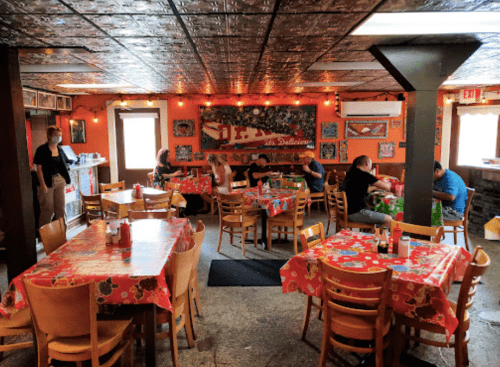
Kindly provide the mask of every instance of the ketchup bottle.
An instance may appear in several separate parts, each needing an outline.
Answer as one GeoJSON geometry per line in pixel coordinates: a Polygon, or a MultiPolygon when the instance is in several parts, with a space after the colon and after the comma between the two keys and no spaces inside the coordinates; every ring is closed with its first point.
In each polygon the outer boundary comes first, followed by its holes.
{"type": "Polygon", "coordinates": [[[259,180],[258,183],[258,187],[259,195],[263,195],[263,185],[261,180],[259,180]]]}
{"type": "Polygon", "coordinates": [[[187,177],[187,166],[184,166],[184,177],[187,177]]]}
{"type": "Polygon", "coordinates": [[[400,227],[397,225],[393,230],[392,236],[393,238],[393,254],[398,254],[399,252],[399,240],[402,235],[402,231],[400,227]]]}
{"type": "Polygon", "coordinates": [[[125,221],[120,227],[120,232],[121,236],[120,247],[128,248],[131,247],[131,240],[130,225],[125,221]]]}

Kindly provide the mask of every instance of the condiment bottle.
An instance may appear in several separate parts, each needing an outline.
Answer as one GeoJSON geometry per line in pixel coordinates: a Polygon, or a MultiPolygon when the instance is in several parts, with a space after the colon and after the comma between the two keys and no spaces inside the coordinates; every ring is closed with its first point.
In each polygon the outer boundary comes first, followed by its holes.
{"type": "Polygon", "coordinates": [[[120,247],[124,247],[126,248],[131,247],[131,242],[130,225],[129,225],[126,220],[120,227],[121,236],[120,247]]]}
{"type": "Polygon", "coordinates": [[[375,233],[373,239],[372,248],[372,252],[378,252],[378,246],[380,242],[380,234],[379,229],[377,226],[375,229],[375,233]]]}
{"type": "Polygon", "coordinates": [[[110,245],[112,244],[113,234],[111,229],[110,222],[106,222],[105,239],[105,243],[106,245],[110,245]]]}
{"type": "Polygon", "coordinates": [[[399,240],[399,246],[400,248],[399,257],[406,258],[410,257],[409,256],[410,248],[410,237],[406,236],[401,236],[399,240]]]}
{"type": "Polygon", "coordinates": [[[259,180],[258,183],[258,189],[259,195],[263,195],[263,185],[261,180],[259,180]]]}
{"type": "Polygon", "coordinates": [[[184,177],[187,177],[187,166],[184,166],[184,177]]]}
{"type": "Polygon", "coordinates": [[[392,236],[393,240],[393,254],[398,254],[399,252],[399,240],[402,235],[402,231],[398,224],[393,230],[392,236]]]}

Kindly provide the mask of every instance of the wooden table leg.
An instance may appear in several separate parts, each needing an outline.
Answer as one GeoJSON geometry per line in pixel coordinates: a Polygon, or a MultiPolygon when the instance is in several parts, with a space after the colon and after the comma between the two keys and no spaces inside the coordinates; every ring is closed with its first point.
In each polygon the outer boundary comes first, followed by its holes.
{"type": "Polygon", "coordinates": [[[147,304],[145,311],[145,361],[147,367],[156,367],[156,304],[147,304]]]}
{"type": "Polygon", "coordinates": [[[267,212],[264,208],[262,211],[261,220],[261,231],[262,229],[261,237],[261,241],[263,245],[264,249],[267,249],[267,219],[268,217],[267,212]]]}

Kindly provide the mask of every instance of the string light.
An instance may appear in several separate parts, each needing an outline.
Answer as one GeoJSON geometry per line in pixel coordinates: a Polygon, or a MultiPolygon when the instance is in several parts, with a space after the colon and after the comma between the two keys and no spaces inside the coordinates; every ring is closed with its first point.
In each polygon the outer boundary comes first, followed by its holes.
{"type": "Polygon", "coordinates": [[[336,92],[335,95],[335,111],[337,116],[340,116],[339,108],[340,104],[340,97],[338,92],[336,92]]]}
{"type": "Polygon", "coordinates": [[[241,100],[241,95],[238,94],[238,99],[237,104],[238,106],[242,106],[243,104],[243,102],[241,100]]]}
{"type": "Polygon", "coordinates": [[[296,98],[297,99],[293,102],[297,105],[301,104],[300,103],[299,96],[297,93],[296,98]]]}
{"type": "Polygon", "coordinates": [[[127,105],[127,103],[123,98],[123,96],[120,96],[120,104],[122,107],[127,105]]]}
{"type": "Polygon", "coordinates": [[[326,100],[325,99],[324,104],[325,106],[329,106],[330,104],[329,96],[327,93],[326,100]]]}
{"type": "Polygon", "coordinates": [[[182,107],[184,103],[182,100],[182,96],[179,97],[178,106],[181,107],[182,107]]]}
{"type": "Polygon", "coordinates": [[[448,104],[449,104],[453,101],[452,100],[450,96],[451,95],[446,95],[445,103],[448,104]]]}
{"type": "Polygon", "coordinates": [[[151,98],[151,96],[149,96],[147,102],[147,106],[153,106],[153,102],[151,98]]]}
{"type": "Polygon", "coordinates": [[[210,95],[209,94],[208,99],[205,103],[207,107],[208,105],[208,107],[212,105],[210,104],[212,104],[210,95]]]}
{"type": "Polygon", "coordinates": [[[69,120],[69,121],[71,125],[74,124],[75,121],[72,119],[69,120]]]}
{"type": "Polygon", "coordinates": [[[482,102],[483,104],[486,103],[486,100],[484,92],[482,95],[482,102]]]}
{"type": "Polygon", "coordinates": [[[96,112],[94,112],[94,115],[93,122],[96,123],[99,121],[96,115],[96,112]]]}
{"type": "Polygon", "coordinates": [[[270,105],[270,101],[268,99],[267,101],[266,99],[265,104],[269,106],[270,105]]]}

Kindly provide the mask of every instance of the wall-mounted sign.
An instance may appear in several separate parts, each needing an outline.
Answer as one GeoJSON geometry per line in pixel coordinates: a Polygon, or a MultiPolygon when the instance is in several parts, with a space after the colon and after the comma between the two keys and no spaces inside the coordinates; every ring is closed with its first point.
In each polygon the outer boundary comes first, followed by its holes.
{"type": "Polygon", "coordinates": [[[481,89],[477,88],[475,89],[464,89],[460,90],[459,97],[459,102],[464,104],[475,103],[480,103],[481,93],[481,89]]]}

